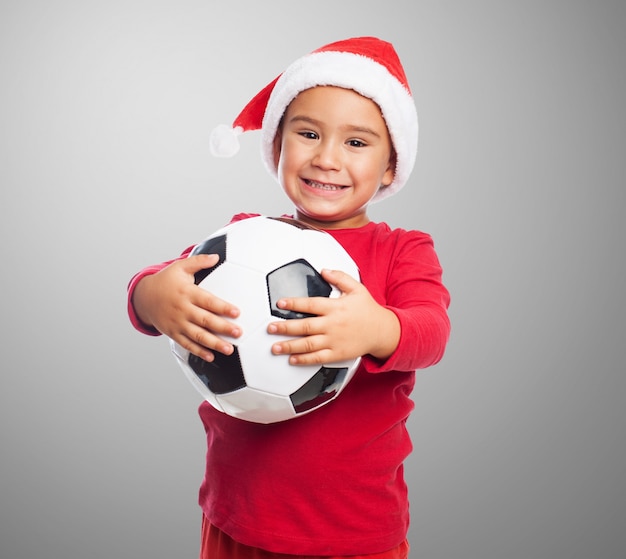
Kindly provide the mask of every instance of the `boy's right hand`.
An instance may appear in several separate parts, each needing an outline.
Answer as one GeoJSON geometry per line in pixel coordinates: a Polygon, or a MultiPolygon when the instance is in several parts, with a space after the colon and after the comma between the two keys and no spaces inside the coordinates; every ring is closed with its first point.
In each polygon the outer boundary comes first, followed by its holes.
{"type": "Polygon", "coordinates": [[[217,255],[200,254],[176,261],[154,274],[145,277],[136,285],[133,295],[133,306],[140,320],[146,324],[152,326],[190,352],[207,361],[213,361],[215,351],[228,355],[234,351],[233,345],[222,339],[220,335],[236,338],[241,335],[240,328],[227,319],[239,316],[239,309],[194,284],[194,273],[213,266],[220,260],[217,255]]]}

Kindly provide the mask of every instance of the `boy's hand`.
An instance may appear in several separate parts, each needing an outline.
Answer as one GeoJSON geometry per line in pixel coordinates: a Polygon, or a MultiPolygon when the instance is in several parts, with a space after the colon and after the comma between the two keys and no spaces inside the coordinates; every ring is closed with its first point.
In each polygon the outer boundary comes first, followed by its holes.
{"type": "Polygon", "coordinates": [[[145,324],[154,326],[158,331],[169,337],[185,349],[207,361],[214,360],[213,350],[229,355],[233,350],[233,346],[219,336],[224,335],[235,338],[241,335],[240,329],[226,318],[236,318],[240,311],[233,305],[198,287],[194,282],[194,274],[199,271],[214,266],[220,258],[216,255],[206,255],[202,254],[176,261],[157,273],[145,277],[137,284],[133,296],[133,305],[138,316],[145,324]]]}
{"type": "Polygon", "coordinates": [[[290,364],[305,365],[327,363],[352,359],[368,354],[381,359],[389,357],[397,346],[400,336],[400,324],[395,314],[377,303],[370,294],[366,287],[345,273],[338,271],[323,270],[322,275],[324,279],[338,288],[343,294],[338,298],[313,297],[285,298],[277,303],[280,308],[312,314],[317,316],[303,319],[285,320],[271,323],[268,328],[268,333],[286,336],[301,336],[290,340],[278,342],[272,346],[272,353],[277,354],[290,354],[290,364]]]}

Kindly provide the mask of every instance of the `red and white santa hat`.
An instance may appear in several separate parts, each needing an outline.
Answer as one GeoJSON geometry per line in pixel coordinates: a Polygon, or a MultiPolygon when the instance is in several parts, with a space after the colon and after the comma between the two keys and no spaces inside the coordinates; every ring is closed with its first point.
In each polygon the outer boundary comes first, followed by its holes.
{"type": "Polygon", "coordinates": [[[232,126],[221,125],[212,131],[210,139],[210,149],[212,154],[219,157],[229,157],[237,153],[239,146],[237,136],[244,132],[260,129],[262,158],[269,172],[276,178],[277,172],[273,152],[273,142],[281,119],[290,102],[302,91],[317,86],[335,86],[353,90],[377,103],[386,122],[396,154],[396,166],[394,180],[388,187],[380,189],[373,200],[378,201],[400,190],[406,182],[413,168],[417,152],[418,125],[416,108],[405,73],[393,45],[375,37],[357,37],[328,44],[298,59],[254,97],[234,120],[232,126]]]}

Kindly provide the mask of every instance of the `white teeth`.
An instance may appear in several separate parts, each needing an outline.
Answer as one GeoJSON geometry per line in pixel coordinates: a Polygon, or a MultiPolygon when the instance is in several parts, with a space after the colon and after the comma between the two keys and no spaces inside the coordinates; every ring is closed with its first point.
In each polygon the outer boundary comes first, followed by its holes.
{"type": "Polygon", "coordinates": [[[307,183],[311,186],[319,189],[332,191],[336,190],[340,190],[342,188],[341,186],[323,183],[321,183],[314,181],[308,180],[307,183]]]}

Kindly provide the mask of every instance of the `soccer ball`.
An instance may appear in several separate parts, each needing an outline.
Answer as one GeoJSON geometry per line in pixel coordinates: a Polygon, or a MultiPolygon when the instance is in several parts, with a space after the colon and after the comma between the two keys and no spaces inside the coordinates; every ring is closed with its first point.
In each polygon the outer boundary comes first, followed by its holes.
{"type": "Polygon", "coordinates": [[[236,349],[230,356],[215,352],[215,361],[208,362],[190,353],[170,339],[171,348],[188,379],[206,400],[217,409],[233,417],[258,423],[272,423],[290,419],[306,414],[335,399],[354,375],[360,359],[312,366],[289,365],[287,355],[271,354],[271,345],[285,338],[267,333],[269,322],[302,318],[307,315],[277,308],[276,303],[281,297],[338,297],[341,293],[319,275],[323,268],[342,270],[358,281],[360,277],[357,266],[339,243],[329,234],[293,219],[258,216],[235,222],[215,232],[192,250],[191,254],[219,254],[219,261],[214,267],[196,273],[195,284],[240,308],[240,316],[232,321],[240,326],[243,335],[236,339],[225,337],[236,349]]]}

